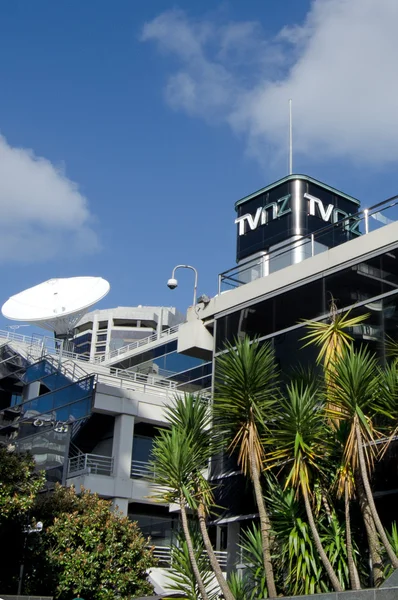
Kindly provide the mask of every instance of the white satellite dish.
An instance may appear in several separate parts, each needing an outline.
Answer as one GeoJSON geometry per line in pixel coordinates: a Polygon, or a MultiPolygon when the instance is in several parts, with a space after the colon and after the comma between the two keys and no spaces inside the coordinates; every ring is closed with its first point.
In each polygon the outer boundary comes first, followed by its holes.
{"type": "Polygon", "coordinates": [[[22,321],[33,324],[54,332],[56,336],[65,337],[71,334],[76,324],[88,310],[94,304],[106,296],[110,289],[110,284],[101,277],[73,277],[71,278],[63,278],[51,279],[17,294],[9,298],[1,308],[3,316],[13,321],[22,321]]]}

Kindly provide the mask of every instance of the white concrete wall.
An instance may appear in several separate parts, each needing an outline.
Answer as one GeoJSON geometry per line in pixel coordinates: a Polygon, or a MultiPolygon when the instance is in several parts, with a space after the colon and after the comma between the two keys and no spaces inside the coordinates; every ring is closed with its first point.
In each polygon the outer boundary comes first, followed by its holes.
{"type": "Polygon", "coordinates": [[[81,486],[105,498],[115,500],[114,504],[119,503],[119,508],[127,514],[128,502],[135,502],[145,504],[154,504],[153,496],[155,493],[155,489],[151,483],[143,479],[128,479],[113,476],[99,475],[89,473],[85,474],[83,473],[73,477],[68,477],[67,482],[67,486],[74,485],[78,492],[81,486]]]}

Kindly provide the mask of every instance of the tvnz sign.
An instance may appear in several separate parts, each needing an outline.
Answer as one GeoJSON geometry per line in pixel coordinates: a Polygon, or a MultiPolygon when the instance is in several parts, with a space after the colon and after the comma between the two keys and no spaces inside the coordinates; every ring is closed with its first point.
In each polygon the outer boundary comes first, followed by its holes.
{"type": "Polygon", "coordinates": [[[359,202],[328,187],[321,183],[304,176],[290,176],[236,204],[236,208],[238,215],[235,221],[237,228],[237,261],[261,250],[266,250],[271,246],[298,235],[308,235],[330,224],[341,222],[342,226],[324,234],[322,242],[326,245],[335,246],[359,234],[359,220],[354,215],[359,211],[359,202]]]}

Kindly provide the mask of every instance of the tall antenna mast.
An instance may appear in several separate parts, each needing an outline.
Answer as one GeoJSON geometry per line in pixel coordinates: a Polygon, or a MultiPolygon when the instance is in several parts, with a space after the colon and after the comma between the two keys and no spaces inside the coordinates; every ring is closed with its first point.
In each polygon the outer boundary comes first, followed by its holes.
{"type": "Polygon", "coordinates": [[[293,100],[289,99],[289,174],[290,176],[293,172],[293,149],[292,130],[292,101],[293,100]]]}

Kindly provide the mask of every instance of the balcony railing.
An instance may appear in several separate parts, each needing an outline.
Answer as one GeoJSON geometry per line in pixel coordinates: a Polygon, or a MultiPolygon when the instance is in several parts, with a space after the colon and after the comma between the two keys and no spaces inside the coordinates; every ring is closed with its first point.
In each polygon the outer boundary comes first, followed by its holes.
{"type": "Polygon", "coordinates": [[[135,349],[140,348],[149,344],[154,341],[160,340],[164,338],[168,337],[178,332],[180,324],[178,324],[159,333],[152,334],[151,336],[137,340],[118,349],[108,352],[110,353],[97,358],[97,362],[102,362],[117,358],[135,349]]]}
{"type": "MultiPolygon", "coordinates": [[[[153,551],[154,557],[158,559],[159,565],[164,567],[169,568],[173,566],[172,561],[172,552],[171,547],[167,546],[151,546],[155,549],[153,551]]],[[[225,570],[227,566],[227,559],[228,555],[226,551],[214,551],[221,568],[225,570]]]]}
{"type": "Polygon", "coordinates": [[[75,476],[79,474],[90,474],[111,476],[113,472],[113,457],[91,454],[79,454],[69,459],[68,466],[68,476],[75,476]]]}
{"type": "Polygon", "coordinates": [[[314,256],[329,249],[325,241],[334,231],[342,231],[347,233],[347,241],[351,240],[350,229],[354,223],[358,235],[364,235],[391,223],[396,220],[396,215],[393,211],[390,219],[385,213],[398,205],[398,196],[394,196],[388,199],[341,220],[331,225],[327,225],[311,234],[300,236],[295,236],[294,239],[281,244],[260,256],[257,256],[221,273],[218,277],[218,294],[246,284],[275,272],[291,264],[291,255],[300,256],[300,260],[296,259],[292,262],[298,262],[314,256]],[[362,224],[362,232],[358,231],[362,224]]]}
{"type": "Polygon", "coordinates": [[[131,469],[131,478],[138,478],[153,479],[154,473],[149,462],[142,461],[136,460],[132,460],[131,469]]]}
{"type": "Polygon", "coordinates": [[[159,566],[171,567],[171,547],[167,546],[153,546],[153,553],[154,557],[158,560],[159,566]]]}

